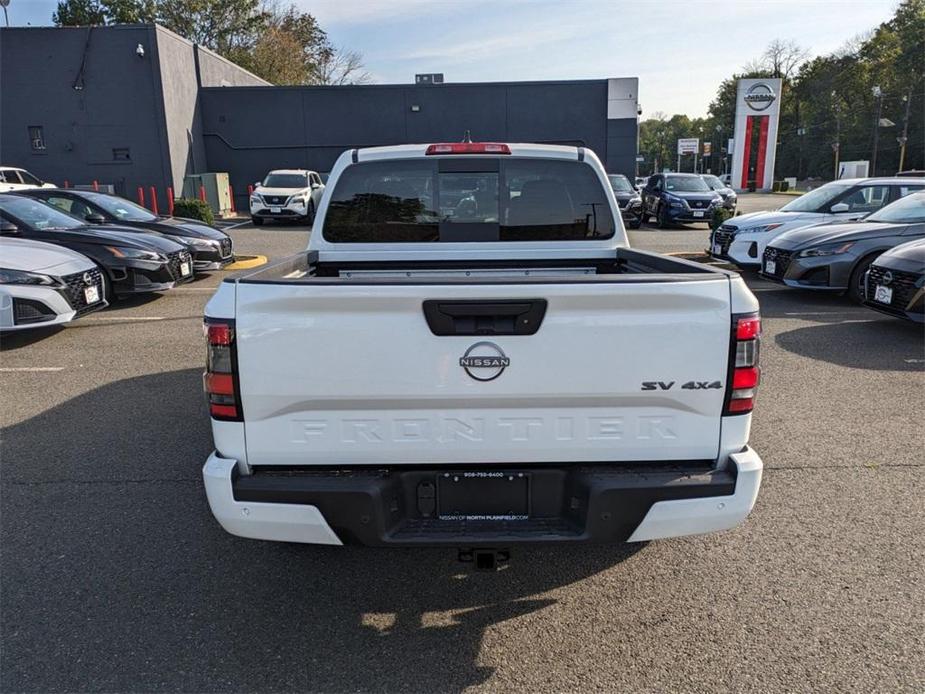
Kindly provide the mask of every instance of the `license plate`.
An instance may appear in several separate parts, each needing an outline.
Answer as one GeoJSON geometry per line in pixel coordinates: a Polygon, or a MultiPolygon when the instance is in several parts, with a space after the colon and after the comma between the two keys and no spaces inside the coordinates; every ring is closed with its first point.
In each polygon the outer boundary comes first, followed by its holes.
{"type": "Polygon", "coordinates": [[[87,304],[92,304],[98,302],[100,299],[100,294],[98,285],[93,285],[84,289],[85,300],[87,304]]]}
{"type": "Polygon", "coordinates": [[[704,211],[694,211],[692,215],[696,218],[701,218],[705,215],[704,211]]]}
{"type": "Polygon", "coordinates": [[[466,520],[523,520],[529,518],[529,474],[521,472],[480,471],[476,472],[459,471],[438,475],[437,480],[438,512],[440,518],[466,520]]]}
{"type": "Polygon", "coordinates": [[[191,271],[190,263],[188,261],[180,263],[180,274],[184,277],[190,275],[191,271]]]}
{"type": "Polygon", "coordinates": [[[721,255],[722,253],[722,248],[720,244],[719,243],[715,243],[712,249],[712,253],[715,255],[721,255]]]}
{"type": "Polygon", "coordinates": [[[774,274],[776,271],[776,261],[766,261],[765,268],[765,272],[769,274],[774,274]]]}
{"type": "Polygon", "coordinates": [[[890,304],[892,300],[893,290],[892,288],[881,285],[877,285],[875,289],[874,300],[881,303],[890,304]]]}
{"type": "Polygon", "coordinates": [[[280,213],[281,211],[281,207],[275,206],[271,206],[270,209],[271,213],[280,213]]]}

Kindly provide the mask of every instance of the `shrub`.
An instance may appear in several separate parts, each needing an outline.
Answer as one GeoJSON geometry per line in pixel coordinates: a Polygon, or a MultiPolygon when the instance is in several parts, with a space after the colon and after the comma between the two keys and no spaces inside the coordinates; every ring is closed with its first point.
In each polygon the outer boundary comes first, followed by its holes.
{"type": "Polygon", "coordinates": [[[710,223],[711,230],[715,230],[727,220],[731,218],[733,215],[729,210],[723,207],[718,207],[714,209],[710,223]]]}
{"type": "Polygon", "coordinates": [[[174,201],[174,205],[173,212],[174,216],[199,220],[211,225],[214,223],[214,216],[211,207],[205,202],[197,199],[179,198],[174,201]]]}

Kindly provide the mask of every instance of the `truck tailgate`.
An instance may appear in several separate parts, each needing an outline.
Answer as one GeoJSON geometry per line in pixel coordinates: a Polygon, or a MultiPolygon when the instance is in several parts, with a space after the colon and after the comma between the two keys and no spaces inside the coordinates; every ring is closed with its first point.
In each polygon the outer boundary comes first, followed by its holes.
{"type": "Polygon", "coordinates": [[[705,460],[717,457],[729,355],[731,320],[728,278],[719,276],[693,281],[616,281],[611,283],[465,284],[237,283],[236,320],[238,359],[248,461],[254,465],[420,464],[680,460],[705,460]],[[545,300],[548,306],[538,330],[533,335],[435,335],[424,316],[423,303],[427,299],[476,302],[545,300]],[[489,357],[503,352],[507,367],[461,366],[460,359],[479,342],[491,343],[471,350],[470,355],[489,357]]]}

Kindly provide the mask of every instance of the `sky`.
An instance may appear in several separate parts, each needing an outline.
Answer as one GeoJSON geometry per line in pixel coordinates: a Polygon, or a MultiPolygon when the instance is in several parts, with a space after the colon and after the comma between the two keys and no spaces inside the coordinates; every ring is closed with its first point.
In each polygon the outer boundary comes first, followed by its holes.
{"type": "MultiPolygon", "coordinates": [[[[442,72],[448,82],[640,77],[639,98],[643,119],[657,112],[703,117],[720,83],[758,55],[772,39],[792,39],[815,55],[828,54],[852,38],[889,19],[897,3],[893,0],[685,0],[282,0],[314,14],[334,44],[362,52],[367,69],[377,83],[411,83],[418,72],[442,72]]],[[[57,0],[11,0],[9,11],[10,25],[48,25],[57,0]]]]}

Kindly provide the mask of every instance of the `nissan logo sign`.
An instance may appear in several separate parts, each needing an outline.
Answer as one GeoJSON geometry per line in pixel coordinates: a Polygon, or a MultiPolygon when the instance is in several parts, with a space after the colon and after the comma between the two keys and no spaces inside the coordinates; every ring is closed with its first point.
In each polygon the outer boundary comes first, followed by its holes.
{"type": "Polygon", "coordinates": [[[762,83],[756,83],[749,87],[744,96],[744,100],[751,109],[757,111],[763,111],[769,108],[776,99],[776,95],[769,85],[762,83]]]}
{"type": "Polygon", "coordinates": [[[499,346],[491,342],[479,342],[469,347],[459,360],[459,364],[471,378],[480,381],[490,381],[499,377],[510,364],[510,360],[499,346]]]}

